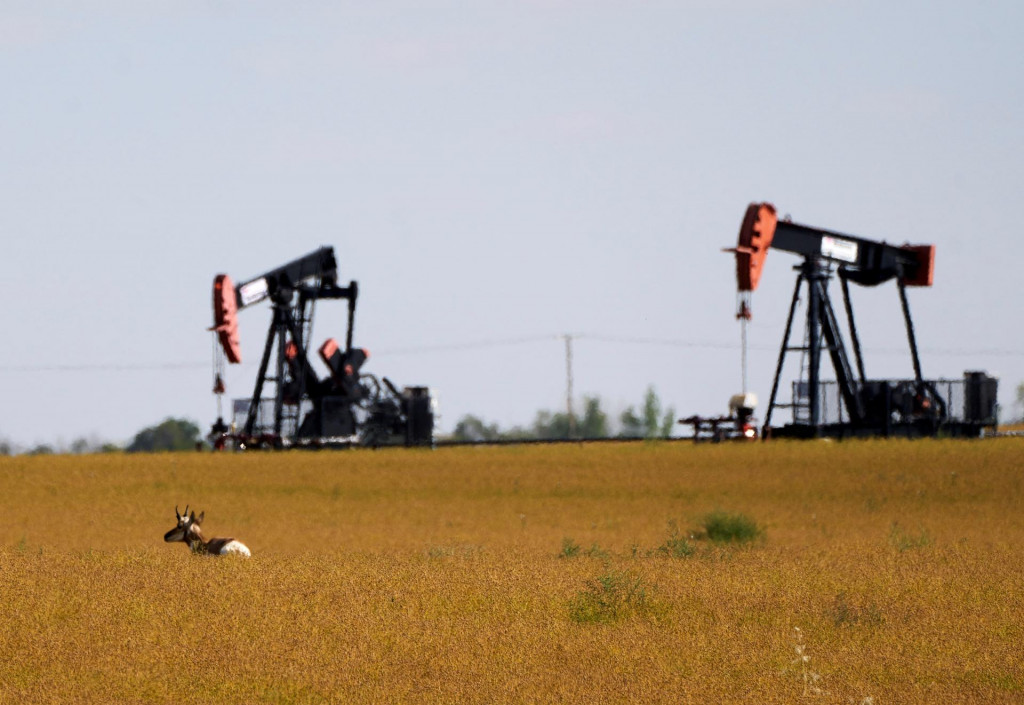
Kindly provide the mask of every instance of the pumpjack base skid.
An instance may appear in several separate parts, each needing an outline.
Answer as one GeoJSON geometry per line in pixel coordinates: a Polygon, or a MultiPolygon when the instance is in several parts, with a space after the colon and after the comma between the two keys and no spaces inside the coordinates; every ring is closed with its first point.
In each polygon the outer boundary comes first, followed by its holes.
{"type": "Polygon", "coordinates": [[[942,436],[956,438],[978,438],[984,435],[989,424],[962,422],[951,422],[937,425],[931,422],[930,421],[896,423],[885,429],[877,427],[855,427],[849,424],[823,424],[816,428],[801,424],[792,424],[764,429],[763,434],[764,439],[803,439],[825,438],[839,440],[846,439],[888,437],[897,438],[929,438],[942,436]]]}
{"type": "MultiPolygon", "coordinates": [[[[961,379],[903,380],[869,380],[859,386],[858,399],[866,414],[858,421],[853,422],[837,390],[838,382],[834,380],[822,381],[819,388],[821,396],[819,404],[824,416],[820,424],[813,425],[805,418],[795,417],[792,422],[779,426],[765,425],[762,431],[763,438],[855,438],[876,436],[909,438],[940,437],[975,438],[994,434],[998,426],[998,380],[984,372],[967,371],[961,379]]],[[[800,394],[803,382],[793,384],[794,399],[800,397],[800,403],[787,405],[796,411],[808,407],[807,399],[800,394]]]]}

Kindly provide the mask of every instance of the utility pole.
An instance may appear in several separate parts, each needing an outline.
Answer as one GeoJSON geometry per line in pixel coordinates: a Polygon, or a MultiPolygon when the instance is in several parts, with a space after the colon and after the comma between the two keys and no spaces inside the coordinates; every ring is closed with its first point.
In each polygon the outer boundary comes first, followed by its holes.
{"type": "Polygon", "coordinates": [[[565,343],[566,375],[566,404],[569,428],[569,437],[573,439],[576,435],[576,422],[573,410],[573,372],[572,368],[573,358],[572,342],[573,338],[569,333],[563,336],[565,343]]]}

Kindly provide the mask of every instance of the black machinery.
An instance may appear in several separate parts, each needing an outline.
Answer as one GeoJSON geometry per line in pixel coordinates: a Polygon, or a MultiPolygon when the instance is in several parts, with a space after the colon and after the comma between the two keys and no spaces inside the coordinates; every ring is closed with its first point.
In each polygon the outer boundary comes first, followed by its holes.
{"type": "Polygon", "coordinates": [[[790,436],[797,437],[894,435],[915,437],[940,434],[976,436],[997,423],[997,380],[982,372],[966,372],[962,380],[931,380],[923,378],[906,288],[932,286],[935,250],[933,245],[892,245],[780,220],[772,204],[758,203],[749,205],[740,229],[738,247],[730,249],[736,256],[740,303],[737,317],[744,322],[750,318],[749,296],[758,283],[769,247],[802,256],[804,261],[795,267],[797,278],[761,436],[790,436]],[[867,378],[848,285],[874,286],[896,280],[914,372],[914,379],[882,380],[867,378]],[[801,376],[793,385],[793,399],[787,404],[776,402],[786,354],[798,351],[802,356],[801,376]],[[838,275],[854,357],[851,363],[827,287],[834,273],[838,275]],[[801,345],[790,344],[790,336],[801,290],[807,288],[805,335],[801,345]],[[773,411],[782,406],[793,410],[792,424],[771,428],[773,411]],[[822,381],[819,367],[824,353],[830,358],[837,380],[822,381]]]}
{"type": "Polygon", "coordinates": [[[728,440],[745,441],[757,441],[758,433],[754,412],[757,402],[756,395],[750,393],[734,394],[729,401],[729,416],[707,417],[695,415],[679,420],[678,424],[687,424],[693,427],[692,439],[696,442],[708,441],[716,443],[728,440]]]}
{"type": "Polygon", "coordinates": [[[236,447],[310,445],[431,445],[433,434],[433,407],[429,390],[424,387],[407,387],[400,391],[388,380],[361,371],[369,352],[351,346],[358,286],[354,280],[344,287],[337,285],[337,265],[332,247],[325,247],[236,286],[226,273],[215,277],[213,296],[217,363],[214,390],[219,396],[225,392],[222,373],[223,359],[234,364],[241,362],[237,312],[269,298],[273,312],[251,400],[235,400],[233,424],[228,427],[220,413],[210,436],[217,448],[233,441],[236,447]],[[347,300],[347,323],[344,349],[332,338],[319,347],[319,356],[330,373],[322,380],[316,372],[308,353],[316,301],[340,299],[347,300]],[[265,394],[268,384],[275,388],[272,396],[265,394]]]}

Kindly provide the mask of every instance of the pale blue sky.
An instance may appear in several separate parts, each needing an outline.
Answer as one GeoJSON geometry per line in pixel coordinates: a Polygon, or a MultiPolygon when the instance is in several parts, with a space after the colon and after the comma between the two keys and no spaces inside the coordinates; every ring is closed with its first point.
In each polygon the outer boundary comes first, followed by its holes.
{"type": "MultiPolygon", "coordinates": [[[[355,342],[372,352],[368,372],[437,389],[444,431],[470,412],[506,426],[529,423],[537,409],[565,405],[564,334],[575,334],[575,392],[600,396],[611,411],[640,400],[648,383],[682,415],[720,413],[741,384],[733,266],[728,254],[747,202],[769,200],[796,221],[877,239],[937,244],[935,287],[910,292],[926,376],[959,378],[966,368],[998,373],[1006,412],[1024,375],[1024,332],[1018,322],[1020,196],[1024,173],[1024,5],[1016,2],[605,1],[441,2],[7,2],[0,4],[2,258],[0,323],[6,340],[0,362],[0,436],[25,445],[92,435],[121,442],[168,415],[192,417],[205,427],[216,417],[211,385],[210,285],[219,271],[244,280],[326,244],[336,248],[342,281],[360,281],[355,342]],[[483,341],[524,341],[517,344],[439,348],[483,341]]],[[[773,252],[754,302],[749,385],[766,403],[793,282],[794,258],[773,252]]],[[[871,376],[911,375],[895,289],[853,292],[871,376]]],[[[228,378],[229,396],[249,396],[271,311],[260,305],[241,313],[244,362],[228,378]]],[[[315,340],[344,334],[344,303],[319,307],[315,340]]]]}

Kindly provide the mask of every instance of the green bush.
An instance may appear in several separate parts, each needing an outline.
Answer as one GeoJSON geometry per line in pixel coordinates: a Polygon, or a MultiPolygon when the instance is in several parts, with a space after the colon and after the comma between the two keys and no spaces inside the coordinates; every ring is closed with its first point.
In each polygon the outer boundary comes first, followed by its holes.
{"type": "Polygon", "coordinates": [[[709,540],[719,543],[746,543],[759,538],[763,535],[763,530],[752,519],[741,513],[733,513],[717,510],[706,515],[702,521],[703,530],[709,540]]]}
{"type": "Polygon", "coordinates": [[[565,537],[562,542],[562,548],[559,554],[559,558],[571,558],[579,555],[581,549],[580,545],[571,538],[565,537]]]}
{"type": "Polygon", "coordinates": [[[657,548],[657,552],[661,554],[676,558],[683,558],[691,556],[696,550],[693,544],[685,537],[681,534],[675,521],[671,520],[668,525],[669,531],[669,536],[663,545],[657,548]]]}
{"type": "Polygon", "coordinates": [[[610,556],[609,551],[600,548],[598,544],[594,543],[589,550],[583,551],[580,545],[571,538],[565,537],[562,542],[562,548],[558,555],[561,558],[573,558],[581,555],[585,555],[589,557],[606,559],[610,556]]]}
{"type": "Polygon", "coordinates": [[[582,623],[611,623],[635,614],[649,612],[653,607],[649,589],[642,577],[627,572],[613,571],[587,582],[587,588],[576,595],[570,603],[570,618],[574,621],[582,623]]]}

